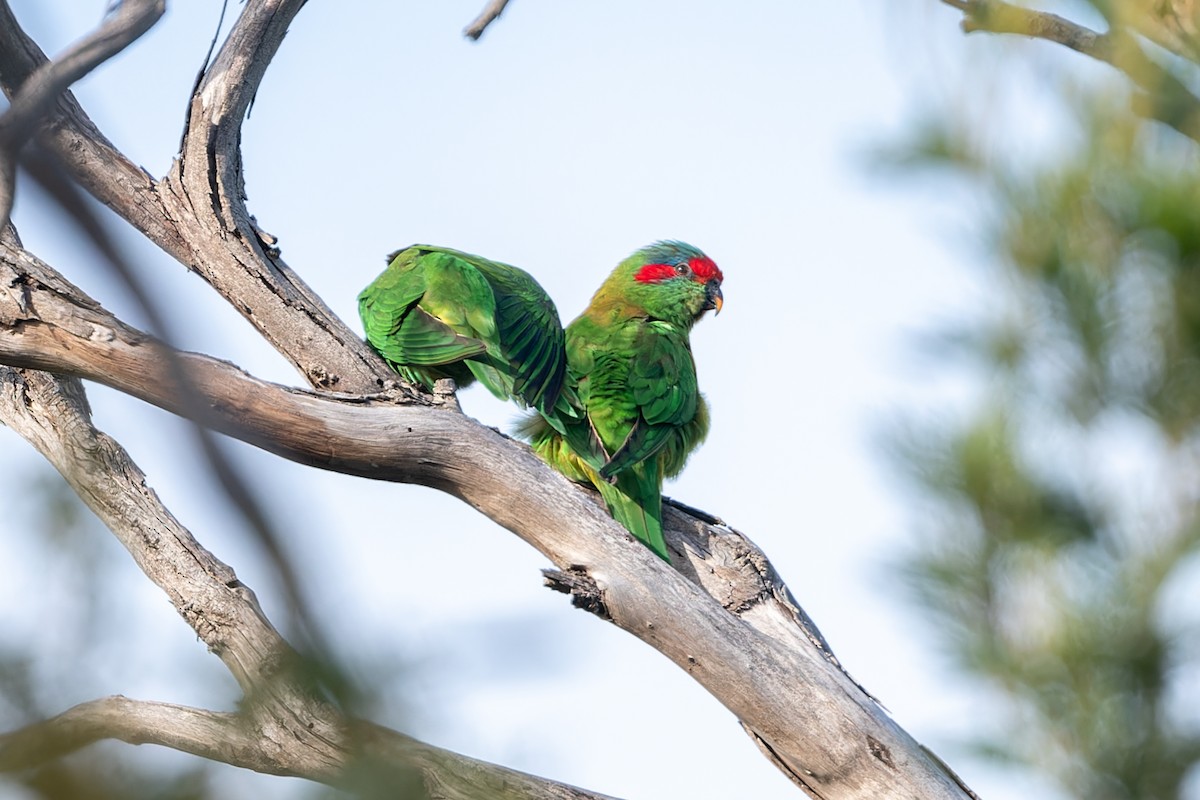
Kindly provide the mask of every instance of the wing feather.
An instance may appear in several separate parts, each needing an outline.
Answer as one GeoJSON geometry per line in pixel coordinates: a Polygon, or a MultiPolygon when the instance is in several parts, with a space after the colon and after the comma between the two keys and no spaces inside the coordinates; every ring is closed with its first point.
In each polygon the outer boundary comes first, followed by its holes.
{"type": "Polygon", "coordinates": [[[486,353],[488,325],[474,325],[470,320],[478,315],[469,307],[472,303],[486,302],[486,298],[470,297],[472,293],[478,295],[480,286],[486,291],[486,283],[446,274],[456,270],[456,265],[443,261],[437,252],[422,247],[412,247],[394,253],[387,269],[359,295],[359,309],[368,342],[387,360],[396,366],[428,367],[450,364],[486,353]]]}
{"type": "Polygon", "coordinates": [[[564,413],[573,418],[579,415],[569,404],[560,403],[566,379],[565,337],[556,308],[541,286],[527,273],[515,267],[446,248],[417,245],[391,254],[388,269],[360,295],[360,310],[369,343],[395,366],[436,367],[463,361],[470,372],[457,372],[469,379],[472,375],[499,397],[513,399],[523,406],[533,406],[549,417],[564,413]]]}
{"type": "Polygon", "coordinates": [[[610,479],[632,466],[656,455],[680,436],[682,428],[696,418],[699,396],[694,363],[687,342],[686,333],[666,323],[649,322],[642,325],[636,338],[628,371],[627,386],[636,413],[625,438],[600,471],[602,477],[610,479]]]}

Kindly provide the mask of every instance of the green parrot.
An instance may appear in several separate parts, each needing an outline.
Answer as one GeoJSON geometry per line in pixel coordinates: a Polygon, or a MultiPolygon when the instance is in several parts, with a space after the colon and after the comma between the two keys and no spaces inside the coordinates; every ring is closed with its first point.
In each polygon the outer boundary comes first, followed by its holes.
{"type": "Polygon", "coordinates": [[[543,459],[572,480],[597,487],[613,516],[660,557],[669,561],[662,530],[661,489],[663,478],[678,475],[691,452],[706,438],[709,422],[707,405],[699,390],[689,339],[690,328],[708,310],[720,311],[723,303],[721,270],[702,251],[679,241],[662,241],[641,249],[619,264],[593,297],[587,309],[566,329],[567,384],[574,389],[575,412],[572,416],[530,415],[517,429],[543,459]]]}
{"type": "Polygon", "coordinates": [[[358,296],[359,310],[369,344],[406,380],[430,390],[438,379],[450,377],[462,388],[477,379],[500,399],[514,399],[521,407],[533,407],[557,424],[575,416],[573,397],[563,394],[565,375],[564,334],[555,306],[540,285],[527,273],[515,267],[446,248],[417,245],[389,254],[387,269],[358,296]]]}

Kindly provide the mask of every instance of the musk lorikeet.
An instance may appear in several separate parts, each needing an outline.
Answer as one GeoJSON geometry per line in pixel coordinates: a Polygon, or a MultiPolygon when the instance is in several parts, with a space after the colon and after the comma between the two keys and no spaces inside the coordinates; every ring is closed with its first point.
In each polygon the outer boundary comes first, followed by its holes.
{"type": "Polygon", "coordinates": [[[430,390],[438,379],[450,377],[462,388],[477,379],[500,399],[515,399],[522,407],[532,407],[557,421],[572,418],[574,405],[563,396],[565,374],[564,333],[555,307],[541,286],[527,273],[515,267],[446,248],[417,245],[389,254],[387,269],[359,295],[359,310],[369,344],[406,380],[430,390]]]}
{"type": "Polygon", "coordinates": [[[614,517],[658,555],[669,561],[662,530],[661,489],[663,478],[679,474],[692,450],[705,439],[709,422],[706,402],[699,391],[689,340],[690,327],[708,310],[720,311],[723,302],[721,269],[700,250],[679,241],[662,241],[643,248],[620,263],[595,294],[586,310],[566,329],[567,384],[575,390],[571,402],[577,403],[575,416],[534,415],[523,421],[520,431],[542,458],[575,482],[590,483],[598,489],[614,517]]]}

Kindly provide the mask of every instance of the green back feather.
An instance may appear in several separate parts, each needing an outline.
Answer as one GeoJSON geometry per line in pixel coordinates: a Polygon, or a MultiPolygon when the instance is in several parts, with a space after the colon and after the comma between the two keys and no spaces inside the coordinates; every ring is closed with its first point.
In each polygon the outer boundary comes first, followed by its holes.
{"type": "Polygon", "coordinates": [[[560,406],[566,372],[564,334],[553,302],[529,274],[515,267],[446,248],[417,245],[391,254],[387,270],[359,295],[359,308],[368,342],[402,375],[429,388],[439,377],[454,377],[461,387],[477,379],[498,397],[551,414],[560,406]]]}

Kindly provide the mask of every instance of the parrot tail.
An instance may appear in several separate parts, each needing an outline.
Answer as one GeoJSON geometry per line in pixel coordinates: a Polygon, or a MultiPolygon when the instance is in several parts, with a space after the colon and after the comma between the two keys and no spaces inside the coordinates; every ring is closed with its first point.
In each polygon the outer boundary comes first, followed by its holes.
{"type": "Polygon", "coordinates": [[[622,524],[640,541],[666,562],[671,563],[663,534],[661,516],[661,495],[656,493],[644,503],[640,503],[616,486],[600,479],[595,485],[599,490],[615,520],[622,524]]]}

